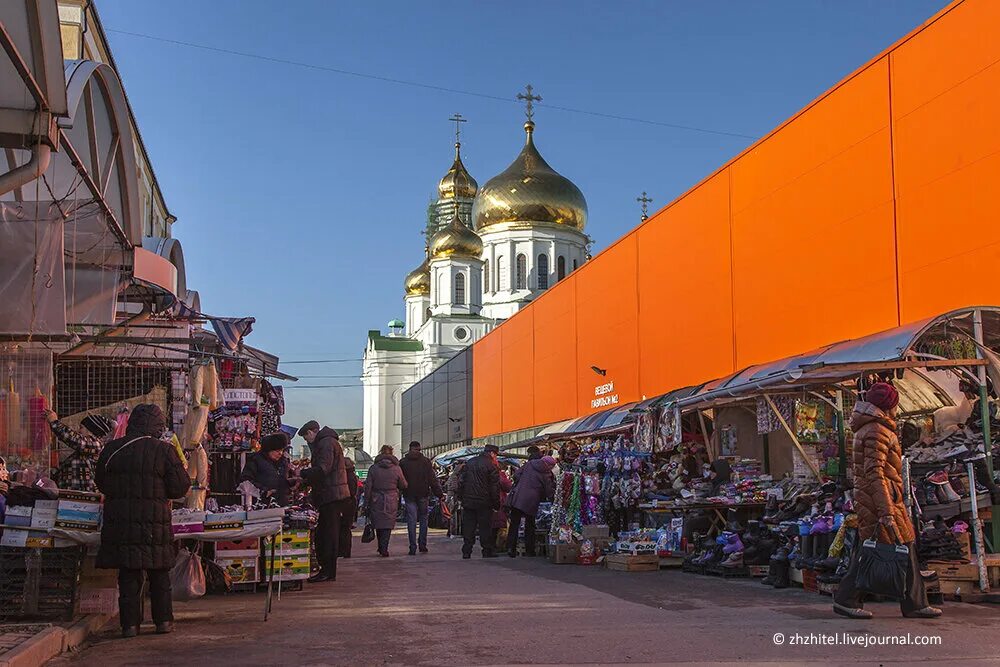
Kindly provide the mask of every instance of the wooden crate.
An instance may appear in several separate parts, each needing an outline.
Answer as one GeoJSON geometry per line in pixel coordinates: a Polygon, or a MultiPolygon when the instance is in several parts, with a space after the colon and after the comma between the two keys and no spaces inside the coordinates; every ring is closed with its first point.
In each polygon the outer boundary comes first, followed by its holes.
{"type": "Polygon", "coordinates": [[[966,596],[970,594],[977,594],[981,593],[977,577],[976,579],[939,579],[940,593],[943,594],[945,598],[952,599],[959,595],[966,596]]]}
{"type": "Polygon", "coordinates": [[[927,564],[928,568],[937,572],[939,578],[943,580],[947,579],[962,580],[973,579],[978,580],[979,576],[978,563],[969,563],[932,561],[927,564]]]}
{"type": "Polygon", "coordinates": [[[612,554],[605,557],[605,564],[608,569],[618,571],[636,572],[645,571],[659,571],[659,557],[654,554],[633,555],[625,554],[612,554]]]}
{"type": "Polygon", "coordinates": [[[659,567],[664,569],[673,568],[680,568],[683,564],[684,558],[677,556],[659,557],[659,567]]]}
{"type": "Polygon", "coordinates": [[[752,566],[747,566],[751,577],[759,578],[766,577],[769,572],[769,565],[750,565],[752,566]]]}
{"type": "Polygon", "coordinates": [[[579,544],[561,544],[549,545],[549,560],[554,564],[576,564],[579,553],[579,544]]]}

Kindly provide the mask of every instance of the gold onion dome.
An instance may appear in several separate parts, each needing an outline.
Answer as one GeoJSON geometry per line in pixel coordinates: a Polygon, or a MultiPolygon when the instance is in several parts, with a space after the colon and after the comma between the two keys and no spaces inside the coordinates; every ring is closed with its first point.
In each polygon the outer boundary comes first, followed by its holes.
{"type": "Polygon", "coordinates": [[[407,275],[404,282],[405,291],[407,296],[424,296],[430,294],[431,282],[430,276],[429,261],[425,258],[422,264],[407,275]]]}
{"type": "Polygon", "coordinates": [[[524,126],[526,133],[526,143],[522,151],[507,169],[487,182],[479,191],[474,203],[473,212],[474,228],[479,231],[504,223],[545,223],[565,226],[581,231],[585,228],[587,216],[587,205],[583,194],[575,184],[552,169],[540,155],[533,142],[534,123],[529,120],[524,126]]]}
{"type": "Polygon", "coordinates": [[[467,171],[461,159],[460,152],[460,142],[455,143],[455,159],[452,166],[439,183],[438,190],[440,199],[464,198],[471,199],[475,197],[478,189],[478,185],[474,178],[467,171]]]}
{"type": "Polygon", "coordinates": [[[462,257],[479,259],[483,252],[483,243],[479,236],[460,220],[456,211],[450,223],[441,229],[432,236],[430,242],[430,256],[435,259],[453,257],[462,257]]]}

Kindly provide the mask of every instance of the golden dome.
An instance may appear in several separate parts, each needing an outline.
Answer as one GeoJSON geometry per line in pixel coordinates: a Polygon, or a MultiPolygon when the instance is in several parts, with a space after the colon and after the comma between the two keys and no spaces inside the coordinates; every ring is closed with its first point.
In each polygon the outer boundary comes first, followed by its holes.
{"type": "Polygon", "coordinates": [[[451,257],[480,258],[483,251],[483,243],[479,236],[460,220],[456,211],[449,224],[441,229],[432,236],[430,242],[430,256],[435,259],[451,257]]]}
{"type": "Polygon", "coordinates": [[[475,197],[478,189],[478,185],[468,172],[462,162],[460,154],[460,143],[456,142],[455,147],[455,159],[452,166],[439,183],[438,190],[440,199],[466,198],[470,199],[475,197]]]}
{"type": "Polygon", "coordinates": [[[585,198],[577,186],[551,168],[540,155],[533,142],[534,123],[529,120],[524,125],[527,137],[524,148],[514,161],[505,171],[491,179],[480,189],[474,203],[473,212],[474,228],[478,231],[503,223],[546,223],[564,226],[583,231],[587,217],[587,206],[585,198]]]}
{"type": "Polygon", "coordinates": [[[429,262],[426,257],[422,264],[407,275],[404,282],[405,291],[407,296],[425,296],[430,294],[431,282],[430,275],[429,262]]]}

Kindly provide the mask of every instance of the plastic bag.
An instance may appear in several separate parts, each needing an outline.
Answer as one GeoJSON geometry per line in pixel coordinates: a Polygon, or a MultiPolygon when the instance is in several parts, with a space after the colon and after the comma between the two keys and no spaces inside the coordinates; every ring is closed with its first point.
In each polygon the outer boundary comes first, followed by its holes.
{"type": "Polygon", "coordinates": [[[200,557],[186,549],[181,549],[179,553],[175,564],[170,573],[170,578],[172,589],[172,598],[176,601],[189,601],[204,596],[206,591],[206,579],[200,557]]]}
{"type": "Polygon", "coordinates": [[[222,594],[232,592],[232,578],[230,574],[218,564],[213,561],[205,559],[203,563],[205,571],[207,592],[214,594],[222,594]]]}

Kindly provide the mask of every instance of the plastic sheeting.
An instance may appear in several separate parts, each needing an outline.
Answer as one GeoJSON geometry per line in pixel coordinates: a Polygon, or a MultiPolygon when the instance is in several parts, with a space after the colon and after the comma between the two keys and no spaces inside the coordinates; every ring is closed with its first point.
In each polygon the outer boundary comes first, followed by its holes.
{"type": "Polygon", "coordinates": [[[59,212],[54,205],[42,202],[0,202],[0,324],[4,332],[30,334],[66,334],[65,292],[63,248],[63,229],[59,212]]]}

